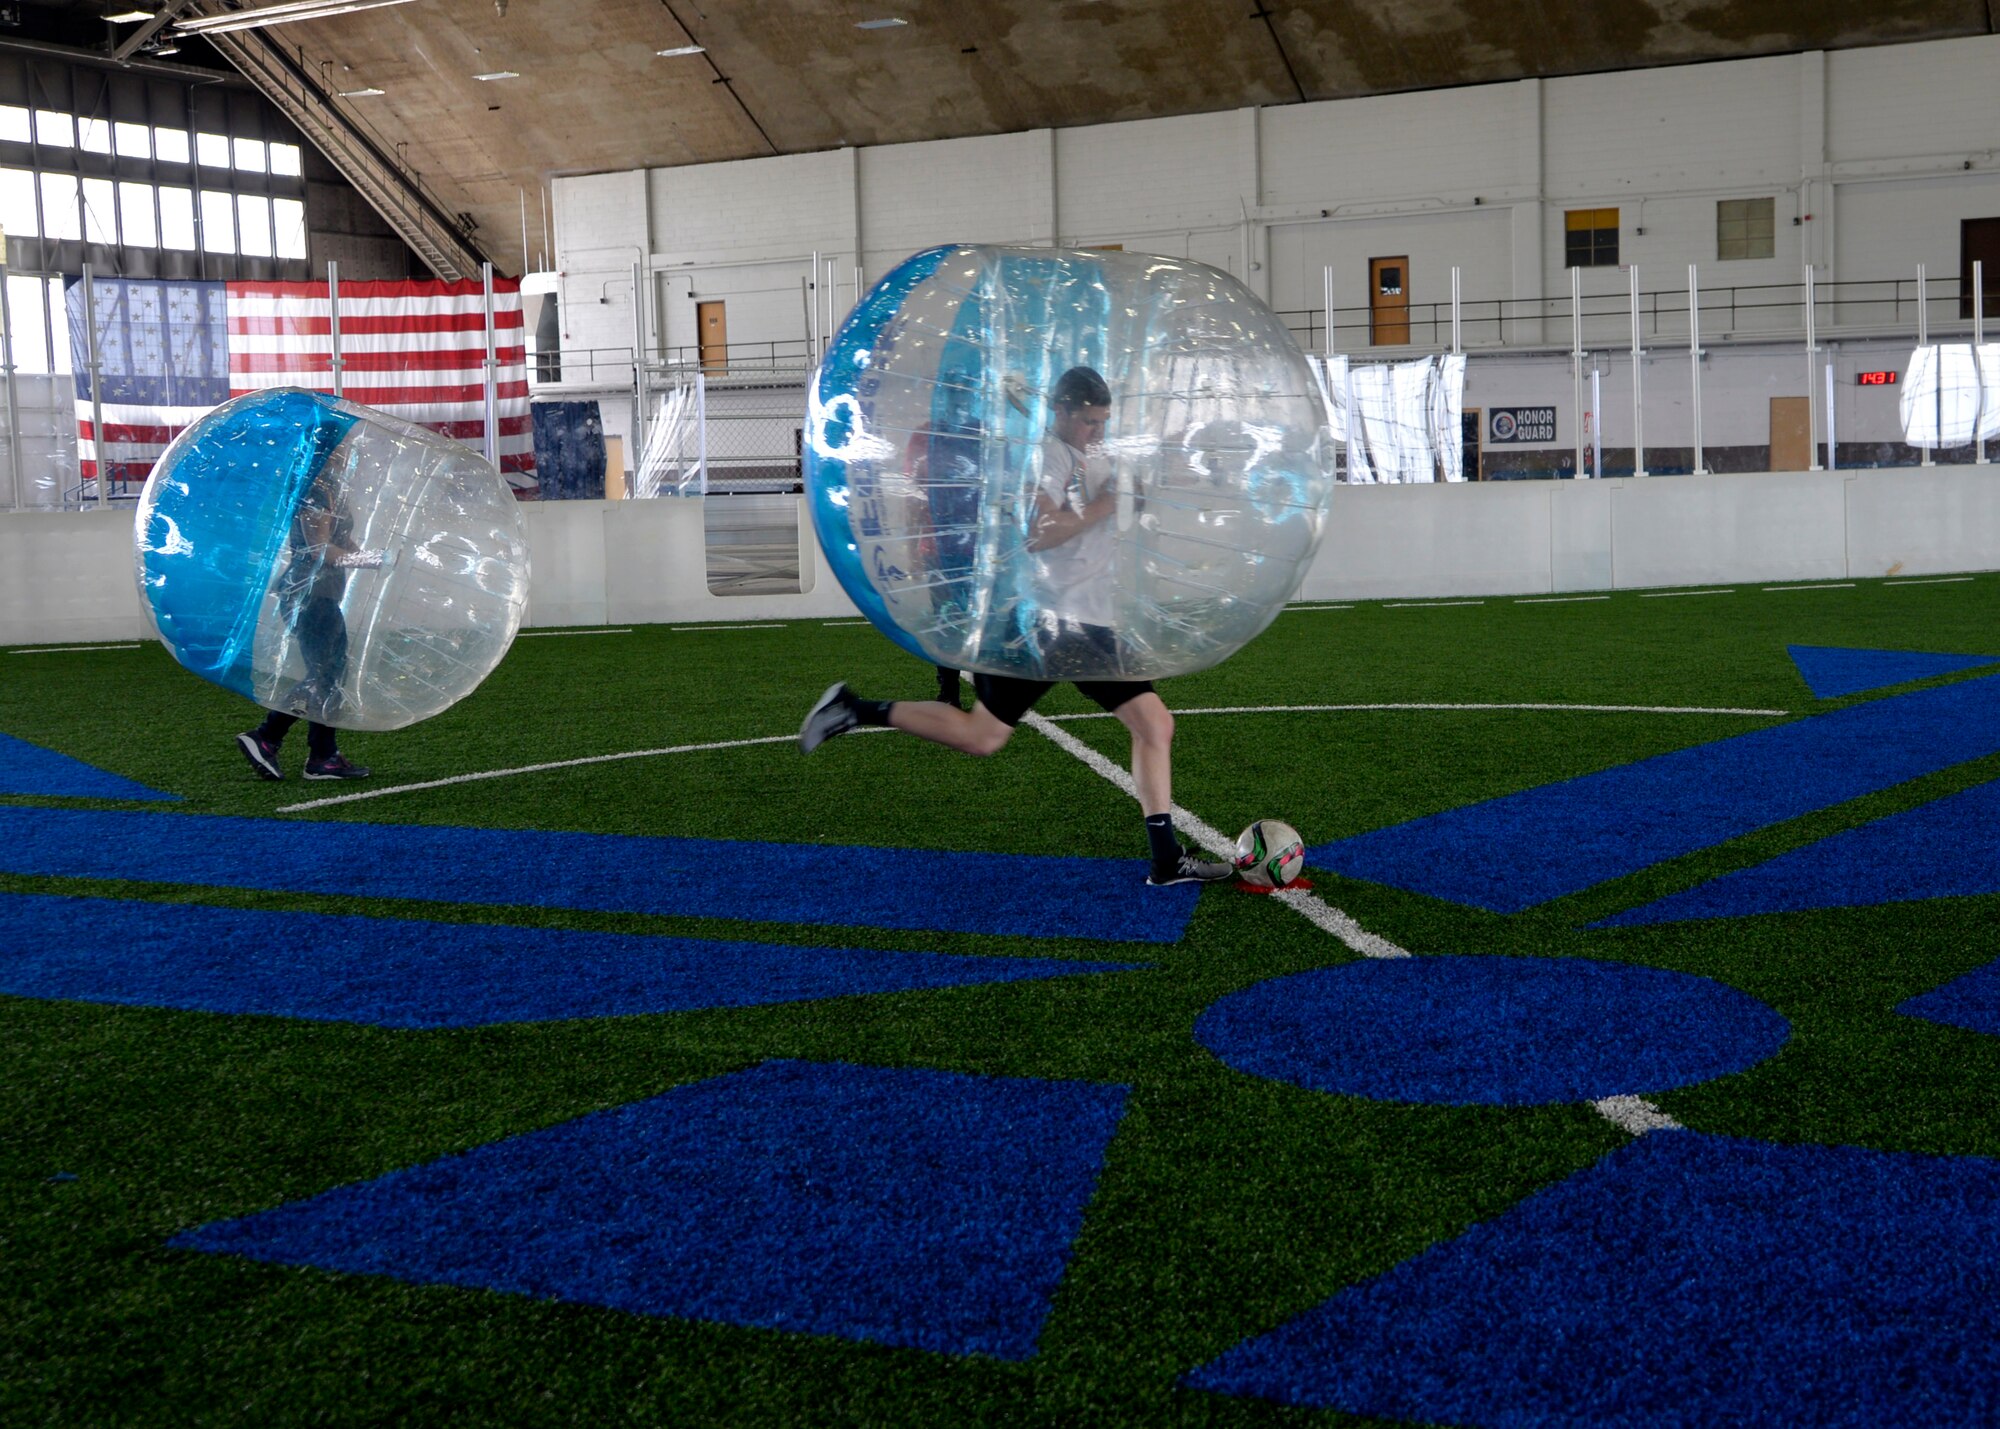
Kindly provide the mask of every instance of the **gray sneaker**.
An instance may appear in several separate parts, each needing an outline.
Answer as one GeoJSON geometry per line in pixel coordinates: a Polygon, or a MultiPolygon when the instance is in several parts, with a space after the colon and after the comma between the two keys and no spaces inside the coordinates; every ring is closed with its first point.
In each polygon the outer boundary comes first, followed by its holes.
{"type": "Polygon", "coordinates": [[[801,753],[810,753],[827,740],[850,731],[860,725],[859,717],[853,706],[853,697],[844,682],[837,682],[826,691],[805,718],[797,739],[801,753]]]}
{"type": "Polygon", "coordinates": [[[1159,887],[1191,882],[1204,883],[1222,881],[1232,876],[1234,869],[1227,863],[1200,859],[1184,848],[1174,864],[1153,867],[1146,881],[1149,886],[1159,887]]]}
{"type": "Polygon", "coordinates": [[[284,776],[278,761],[279,747],[275,744],[265,740],[255,730],[236,735],[236,743],[260,778],[275,781],[282,780],[284,776]]]}

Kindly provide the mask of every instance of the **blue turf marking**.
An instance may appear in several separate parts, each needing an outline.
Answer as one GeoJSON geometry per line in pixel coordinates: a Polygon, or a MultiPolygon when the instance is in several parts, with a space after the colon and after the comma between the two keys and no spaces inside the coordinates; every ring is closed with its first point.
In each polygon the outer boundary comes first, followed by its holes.
{"type": "Polygon", "coordinates": [[[1896,1009],[1903,1014],[1990,1035],[2000,1035],[2000,959],[1928,992],[1906,1000],[1896,1009]]]}
{"type": "Polygon", "coordinates": [[[0,870],[12,874],[122,879],[463,903],[555,907],[774,922],[1167,943],[1180,939],[1199,895],[1199,885],[1147,888],[1143,861],[459,828],[44,809],[0,807],[0,870]]]}
{"type": "Polygon", "coordinates": [[[1979,678],[1940,688],[1887,698],[1653,757],[1646,760],[1460,808],[1307,850],[1309,865],[1496,912],[1511,913],[1777,823],[2000,751],[2000,678],[1979,678]]]}
{"type": "Polygon", "coordinates": [[[1235,1070],[1331,1093],[1414,1103],[1507,1105],[1570,1102],[1664,1090],[1740,1071],[1777,1053],[1790,1034],[1783,1016],[1746,994],[1706,978],[1643,966],[1578,959],[1428,956],[1411,959],[1370,959],[1274,978],[1218,1000],[1196,1020],[1195,1038],[1235,1070]]]}
{"type": "Polygon", "coordinates": [[[2000,893],[2000,783],[1988,783],[1817,841],[1767,861],[1600,921],[1596,927],[1633,925],[1827,908],[1869,906],[1883,903],[2000,893]]]}
{"type": "Polygon", "coordinates": [[[1671,1131],[1647,1135],[1487,1222],[1333,1298],[1187,1376],[1194,1387],[1370,1416],[1501,1429],[1556,1424],[1623,1426],[1840,1423],[1872,1426],[1990,1424],[2000,1417],[2000,1162],[1822,1146],[1784,1146],[1671,1131]]]}
{"type": "Polygon", "coordinates": [[[1030,1358],[1127,1096],[1122,1085],[971,1076],[931,1070],[776,1061],[175,1237],[174,1247],[414,1281],[491,1289],[632,1311],[1014,1360],[1030,1358]]]}
{"type": "Polygon", "coordinates": [[[0,895],[0,993],[29,997],[352,1022],[399,1028],[469,1027],[495,1023],[662,1013],[1036,979],[1130,969],[1130,964],[811,947],[30,895],[0,895]]]}
{"type": "Polygon", "coordinates": [[[0,734],[0,794],[156,801],[178,800],[180,796],[153,789],[57,752],[8,735],[0,734]]]}
{"type": "Polygon", "coordinates": [[[1804,681],[1819,699],[1830,699],[1999,663],[2000,656],[1955,654],[1792,645],[1787,649],[1804,681]]]}

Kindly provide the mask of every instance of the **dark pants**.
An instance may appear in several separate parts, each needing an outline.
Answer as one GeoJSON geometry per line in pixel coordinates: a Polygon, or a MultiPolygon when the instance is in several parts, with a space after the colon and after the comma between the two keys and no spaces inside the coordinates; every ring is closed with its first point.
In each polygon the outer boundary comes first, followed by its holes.
{"type": "MultiPolygon", "coordinates": [[[[292,726],[299,722],[300,716],[276,711],[267,711],[263,722],[254,733],[259,738],[275,745],[281,743],[292,726]]],[[[337,738],[333,728],[315,721],[308,721],[308,751],[312,759],[324,759],[337,752],[337,738]]]]}

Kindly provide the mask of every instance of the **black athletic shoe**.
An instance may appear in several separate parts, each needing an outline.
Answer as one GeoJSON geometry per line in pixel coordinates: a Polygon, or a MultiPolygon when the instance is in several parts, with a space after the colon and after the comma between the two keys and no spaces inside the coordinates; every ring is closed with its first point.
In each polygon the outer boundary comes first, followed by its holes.
{"type": "Polygon", "coordinates": [[[241,733],[236,736],[236,743],[260,778],[273,781],[282,780],[284,776],[278,762],[279,746],[260,737],[255,731],[241,733]]]}
{"type": "Polygon", "coordinates": [[[802,724],[798,740],[800,751],[808,754],[827,740],[850,731],[859,726],[859,715],[854,706],[854,698],[844,682],[837,682],[826,691],[809,713],[802,724]]]}
{"type": "Polygon", "coordinates": [[[308,759],[303,776],[309,780],[358,780],[368,778],[372,771],[368,768],[353,764],[337,752],[324,759],[308,759]]]}
{"type": "Polygon", "coordinates": [[[1184,848],[1174,863],[1155,866],[1146,880],[1149,886],[1166,886],[1190,882],[1208,883],[1224,880],[1232,876],[1234,869],[1227,863],[1200,859],[1184,848]]]}

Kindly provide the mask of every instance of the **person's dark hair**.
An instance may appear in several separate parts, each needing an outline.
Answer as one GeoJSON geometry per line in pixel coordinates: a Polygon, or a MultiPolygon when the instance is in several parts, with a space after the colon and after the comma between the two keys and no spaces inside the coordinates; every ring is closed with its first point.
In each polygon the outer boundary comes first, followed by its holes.
{"type": "Polygon", "coordinates": [[[1052,405],[1066,409],[1111,405],[1111,396],[1106,382],[1096,370],[1085,366],[1076,366],[1063,373],[1056,383],[1051,396],[1052,405]]]}

